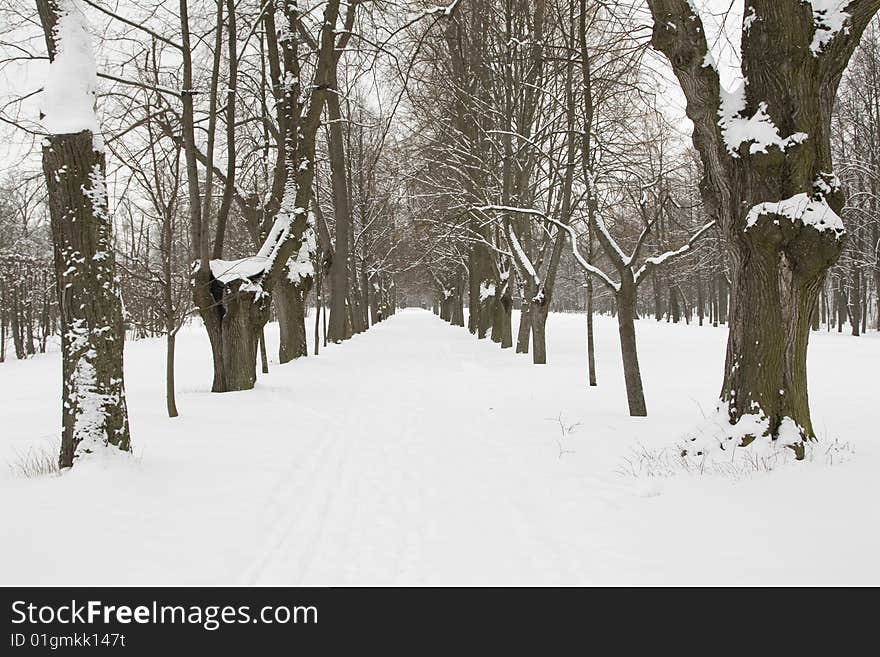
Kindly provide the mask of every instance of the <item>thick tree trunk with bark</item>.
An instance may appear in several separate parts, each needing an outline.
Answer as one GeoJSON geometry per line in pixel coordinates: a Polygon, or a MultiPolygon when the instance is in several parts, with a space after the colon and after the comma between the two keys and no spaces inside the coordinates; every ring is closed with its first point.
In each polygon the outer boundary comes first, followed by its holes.
{"type": "MultiPolygon", "coordinates": [[[[742,70],[745,81],[741,109],[726,113],[728,123],[763,115],[777,136],[764,144],[748,140],[737,143],[719,122],[720,82],[716,67],[707,65],[707,41],[701,20],[688,0],[647,0],[654,19],[652,44],[668,58],[687,99],[687,112],[694,124],[694,142],[704,165],[704,177],[701,187],[705,204],[727,238],[732,277],[729,338],[721,400],[732,425],[746,415],[758,414],[767,420],[772,438],[787,417],[797,424],[802,441],[814,438],[807,397],[806,354],[812,317],[826,272],[839,257],[844,241],[838,215],[845,199],[833,171],[830,146],[831,114],[841,76],[864,29],[880,7],[880,0],[855,0],[843,4],[845,26],[827,27],[827,13],[815,13],[813,4],[796,0],[746,0],[742,45],[742,70]]],[[[794,446],[799,455],[803,455],[803,442],[794,446]]]]}
{"type": "Polygon", "coordinates": [[[61,467],[70,467],[77,457],[109,445],[130,452],[130,437],[123,379],[123,354],[124,330],[107,203],[103,152],[95,151],[94,136],[89,130],[74,134],[50,135],[43,142],[43,169],[47,185],[53,244],[57,296],[61,322],[63,389],[61,449],[59,463],[61,467]]]}
{"type": "Polygon", "coordinates": [[[546,364],[547,360],[546,337],[546,323],[548,315],[548,306],[544,303],[533,303],[531,306],[530,315],[533,345],[532,350],[534,364],[546,364]]]}
{"type": "Polygon", "coordinates": [[[252,389],[256,381],[256,362],[258,342],[269,313],[268,294],[251,291],[249,282],[238,280],[223,284],[212,277],[208,283],[203,283],[203,275],[198,270],[195,275],[194,292],[199,312],[207,331],[212,352],[213,369],[212,392],[226,392],[252,389]],[[207,290],[207,300],[203,293],[207,290]]]}
{"type": "Polygon", "coordinates": [[[307,350],[305,315],[305,301],[311,285],[310,278],[302,283],[294,283],[284,276],[274,288],[273,295],[281,337],[279,348],[279,364],[283,364],[308,355],[307,350]]]}
{"type": "Polygon", "coordinates": [[[256,295],[250,291],[243,291],[241,282],[236,282],[222,287],[223,295],[219,342],[224,377],[223,388],[214,392],[226,392],[252,389],[256,381],[256,367],[258,343],[262,329],[268,318],[268,297],[263,293],[256,295]]]}

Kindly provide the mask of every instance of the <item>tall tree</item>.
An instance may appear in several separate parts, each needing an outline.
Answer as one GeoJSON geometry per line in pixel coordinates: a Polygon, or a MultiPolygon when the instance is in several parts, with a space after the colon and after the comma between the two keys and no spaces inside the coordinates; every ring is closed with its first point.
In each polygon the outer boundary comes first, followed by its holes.
{"type": "MultiPolygon", "coordinates": [[[[880,0],[825,1],[821,0],[744,0],[741,39],[742,85],[736,93],[723,92],[698,9],[688,0],[647,0],[653,17],[652,45],[667,58],[687,100],[686,113],[694,124],[693,141],[703,162],[702,200],[725,234],[732,271],[730,326],[720,406],[732,426],[748,415],[761,417],[766,435],[784,438],[802,457],[805,441],[814,438],[807,393],[806,361],[810,327],[825,274],[842,252],[845,230],[839,215],[845,200],[833,168],[830,138],[832,110],[841,76],[867,24],[880,7],[880,0]]],[[[741,443],[757,438],[751,430],[741,443]]]]}
{"type": "Polygon", "coordinates": [[[109,446],[126,452],[131,450],[123,371],[124,328],[112,240],[105,180],[105,157],[95,109],[96,93],[96,65],[85,18],[73,0],[36,0],[50,61],[49,74],[42,103],[43,124],[48,133],[43,143],[42,162],[48,191],[58,303],[61,318],[63,386],[62,397],[62,435],[59,466],[70,467],[77,458],[109,446]]]}

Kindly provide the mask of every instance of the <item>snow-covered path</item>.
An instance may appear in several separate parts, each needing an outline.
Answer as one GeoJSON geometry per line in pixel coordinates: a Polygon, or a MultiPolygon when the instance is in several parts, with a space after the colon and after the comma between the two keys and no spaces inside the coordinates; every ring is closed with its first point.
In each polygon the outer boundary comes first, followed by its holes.
{"type": "MultiPolygon", "coordinates": [[[[880,360],[880,341],[873,335],[856,342],[841,336],[816,336],[811,361],[817,425],[856,444],[856,456],[843,465],[802,464],[744,480],[683,476],[644,482],[618,472],[636,444],[669,446],[710,407],[716,391],[723,352],[724,330],[638,322],[650,418],[627,418],[613,320],[598,320],[599,388],[584,386],[582,316],[553,316],[549,327],[551,364],[543,368],[419,310],[408,310],[317,357],[273,368],[253,392],[208,394],[209,352],[197,326],[180,336],[178,419],[164,418],[161,341],[143,341],[126,346],[126,367],[136,460],[82,464],[63,477],[20,479],[0,471],[0,521],[4,526],[0,558],[0,583],[484,584],[699,583],[880,583],[876,557],[880,541],[873,504],[880,496],[880,450],[875,432],[877,413],[867,381],[880,360]],[[865,375],[831,378],[844,367],[865,375]]],[[[57,356],[0,367],[0,388],[12,430],[0,443],[0,459],[11,460],[54,433],[57,422],[57,356]]]]}

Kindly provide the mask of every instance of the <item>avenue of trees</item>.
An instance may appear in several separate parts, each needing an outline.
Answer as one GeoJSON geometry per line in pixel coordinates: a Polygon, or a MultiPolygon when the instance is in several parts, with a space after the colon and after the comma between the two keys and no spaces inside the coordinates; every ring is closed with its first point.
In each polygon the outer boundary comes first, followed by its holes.
{"type": "Polygon", "coordinates": [[[403,305],[426,305],[448,322],[542,364],[553,360],[551,311],[585,312],[585,384],[619,374],[595,371],[593,318],[598,312],[616,317],[629,414],[645,417],[651,404],[639,370],[637,319],[729,327],[719,407],[739,445],[757,437],[736,432],[743,418],[761,417],[763,431],[803,454],[803,442],[814,439],[805,369],[810,331],[863,332],[880,329],[880,27],[880,1],[742,0],[724,17],[688,0],[398,0],[148,0],[138,3],[91,0],[0,0],[3,72],[10,78],[30,65],[47,79],[3,96],[0,120],[22,149],[0,183],[0,362],[61,347],[64,369],[61,467],[106,445],[131,450],[122,362],[124,339],[163,337],[166,347],[166,398],[169,417],[178,416],[174,378],[176,335],[188,323],[205,330],[212,352],[211,388],[217,393],[250,389],[269,366],[263,327],[276,320],[280,328],[279,366],[365,331],[403,305]],[[739,88],[727,89],[712,53],[719,38],[709,32],[737,18],[739,88]]]}

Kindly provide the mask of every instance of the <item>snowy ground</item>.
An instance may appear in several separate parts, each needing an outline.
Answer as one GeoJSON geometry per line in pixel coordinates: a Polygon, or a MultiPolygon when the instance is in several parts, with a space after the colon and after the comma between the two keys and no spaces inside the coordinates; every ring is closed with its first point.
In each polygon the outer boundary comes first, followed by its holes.
{"type": "MultiPolygon", "coordinates": [[[[553,315],[548,326],[550,365],[541,368],[420,310],[407,310],[345,344],[287,366],[277,366],[250,392],[211,395],[207,341],[197,326],[181,334],[178,355],[179,419],[166,418],[163,397],[163,342],[153,339],[126,346],[126,376],[136,457],[131,462],[82,464],[64,476],[24,479],[0,464],[0,584],[880,584],[880,530],[875,505],[880,496],[880,415],[875,386],[880,364],[879,336],[814,335],[809,360],[815,427],[827,437],[849,441],[856,450],[845,462],[829,465],[824,458],[742,478],[682,474],[648,481],[619,473],[634,448],[671,446],[711,410],[720,381],[725,330],[642,321],[637,325],[649,412],[645,420],[627,417],[614,320],[597,320],[598,389],[585,386],[583,315],[553,315]],[[557,417],[576,427],[564,438],[557,417]]],[[[0,366],[3,423],[0,462],[14,462],[29,451],[50,445],[59,423],[60,364],[56,353],[0,366]]],[[[277,326],[269,344],[276,351],[277,326]]]]}

